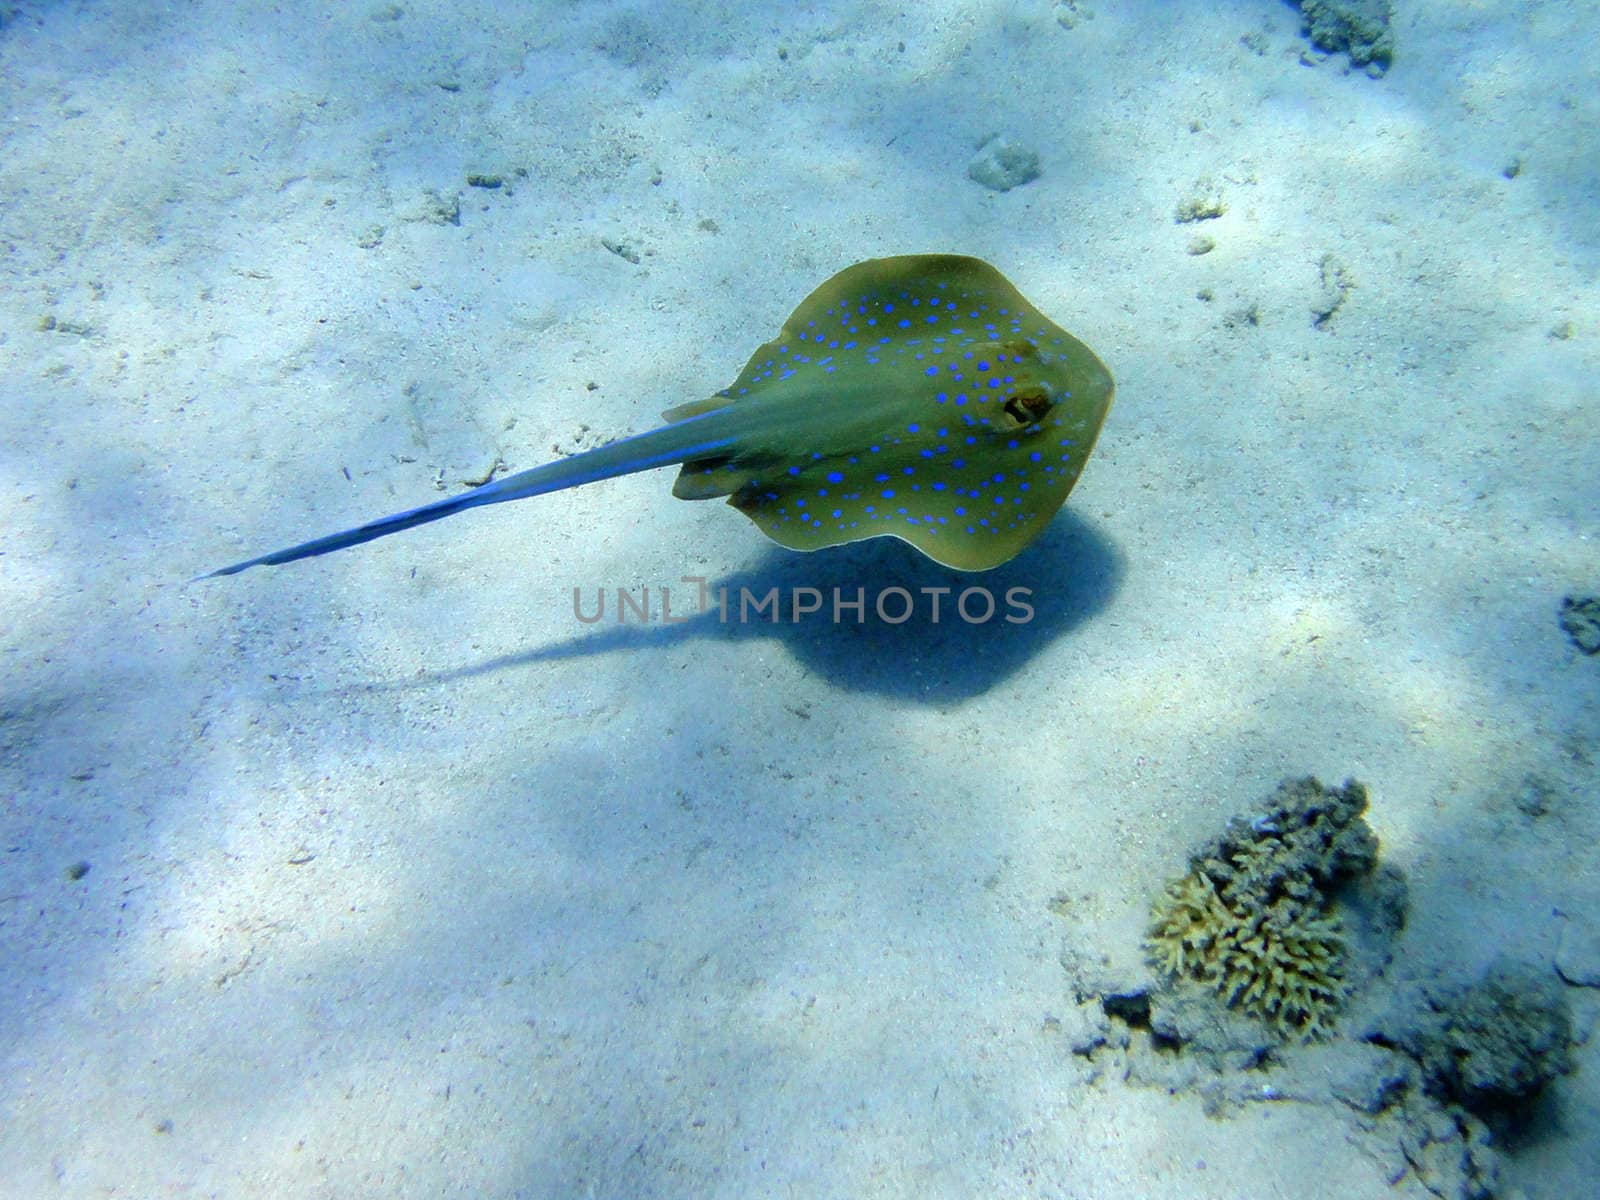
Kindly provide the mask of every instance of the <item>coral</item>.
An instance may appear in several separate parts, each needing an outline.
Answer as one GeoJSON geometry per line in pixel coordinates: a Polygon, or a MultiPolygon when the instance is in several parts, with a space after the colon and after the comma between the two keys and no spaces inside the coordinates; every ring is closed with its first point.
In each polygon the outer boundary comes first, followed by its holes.
{"type": "Polygon", "coordinates": [[[1392,9],[1388,0],[1300,0],[1304,30],[1314,46],[1328,53],[1347,52],[1353,65],[1368,66],[1380,72],[1392,63],[1394,43],[1391,27],[1392,9]]]}
{"type": "Polygon", "coordinates": [[[1423,1003],[1375,1034],[1378,1041],[1396,1045],[1419,1062],[1429,1090],[1481,1116],[1521,1110],[1549,1081],[1570,1069],[1571,1019],[1561,987],[1549,970],[1499,959],[1473,984],[1444,989],[1430,987],[1423,1003]]]}
{"type": "Polygon", "coordinates": [[[1145,945],[1150,962],[1165,975],[1210,987],[1228,1004],[1264,1020],[1282,1035],[1312,1038],[1325,1034],[1347,991],[1347,947],[1341,923],[1331,911],[1332,893],[1345,881],[1376,866],[1376,840],[1361,815],[1366,806],[1366,790],[1354,781],[1332,790],[1309,778],[1283,783],[1253,819],[1235,818],[1210,850],[1192,859],[1188,873],[1171,883],[1154,907],[1145,945]]]}
{"type": "Polygon", "coordinates": [[[1226,214],[1228,206],[1225,201],[1211,197],[1191,197],[1175,206],[1174,221],[1181,224],[1190,223],[1219,218],[1226,214]]]}
{"type": "Polygon", "coordinates": [[[1167,975],[1194,980],[1215,990],[1228,1003],[1261,1018],[1285,1034],[1313,1037],[1326,1033],[1329,1018],[1343,1000],[1345,943],[1337,919],[1319,913],[1313,906],[1284,897],[1268,907],[1225,902],[1211,877],[1198,867],[1169,886],[1163,901],[1157,904],[1147,943],[1153,963],[1167,975]]]}

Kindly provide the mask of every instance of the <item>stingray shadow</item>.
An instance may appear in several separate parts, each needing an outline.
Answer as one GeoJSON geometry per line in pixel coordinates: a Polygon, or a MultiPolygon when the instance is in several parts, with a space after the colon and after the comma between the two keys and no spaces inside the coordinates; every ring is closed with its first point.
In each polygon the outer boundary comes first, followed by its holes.
{"type": "Polygon", "coordinates": [[[992,571],[972,575],[943,568],[895,539],[871,539],[812,555],[771,548],[753,568],[717,581],[669,584],[672,621],[664,619],[658,587],[649,589],[647,616],[640,613],[643,589],[629,593],[637,607],[619,610],[616,591],[581,590],[574,609],[595,620],[566,641],[414,678],[411,684],[434,684],[525,665],[609,653],[644,653],[696,639],[736,640],[758,638],[778,640],[803,666],[842,687],[919,703],[942,704],[979,695],[1011,675],[1043,647],[1102,610],[1113,594],[1122,571],[1122,557],[1098,530],[1069,511],[1060,513],[1043,536],[1019,557],[992,571]],[[821,606],[795,617],[796,602],[821,606]]]}

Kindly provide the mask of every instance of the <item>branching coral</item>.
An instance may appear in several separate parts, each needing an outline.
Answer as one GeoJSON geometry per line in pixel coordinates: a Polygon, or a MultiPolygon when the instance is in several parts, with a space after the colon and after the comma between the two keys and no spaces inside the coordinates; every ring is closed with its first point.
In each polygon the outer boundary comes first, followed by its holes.
{"type": "Polygon", "coordinates": [[[1226,1002],[1262,1018],[1285,1034],[1312,1037],[1322,1034],[1344,995],[1344,940],[1337,919],[1317,912],[1309,905],[1284,898],[1267,908],[1225,903],[1211,878],[1197,868],[1169,886],[1155,912],[1147,943],[1153,964],[1170,976],[1190,979],[1214,989],[1226,1002]]]}
{"type": "Polygon", "coordinates": [[[1188,873],[1168,886],[1153,910],[1146,946],[1152,964],[1169,977],[1191,980],[1214,990],[1229,1004],[1263,1019],[1285,1035],[1311,1038],[1325,1034],[1346,993],[1346,943],[1338,918],[1331,913],[1330,889],[1347,877],[1370,870],[1376,861],[1376,842],[1361,816],[1366,804],[1365,788],[1353,783],[1331,790],[1308,778],[1283,784],[1260,815],[1249,821],[1235,820],[1207,855],[1196,856],[1188,873]]]}

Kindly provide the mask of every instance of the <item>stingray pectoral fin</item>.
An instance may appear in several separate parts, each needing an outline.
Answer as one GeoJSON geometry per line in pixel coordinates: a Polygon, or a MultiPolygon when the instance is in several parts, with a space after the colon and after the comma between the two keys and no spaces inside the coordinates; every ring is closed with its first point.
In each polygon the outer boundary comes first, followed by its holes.
{"type": "Polygon", "coordinates": [[[686,420],[508,476],[460,494],[215,570],[198,578],[226,577],[256,566],[281,565],[351,547],[441,519],[467,509],[513,501],[719,453],[727,449],[733,439],[713,414],[700,420],[686,420]]]}
{"type": "Polygon", "coordinates": [[[672,487],[672,496],[684,500],[701,500],[727,497],[751,487],[759,478],[760,469],[746,466],[724,459],[702,459],[684,463],[672,487]]]}

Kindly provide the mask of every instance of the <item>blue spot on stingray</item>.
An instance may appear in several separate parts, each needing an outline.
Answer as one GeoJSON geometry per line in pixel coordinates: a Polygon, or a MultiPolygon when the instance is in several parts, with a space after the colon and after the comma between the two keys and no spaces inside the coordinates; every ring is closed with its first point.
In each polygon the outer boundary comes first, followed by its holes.
{"type": "Polygon", "coordinates": [[[883,499],[892,499],[895,494],[893,489],[884,489],[881,494],[883,499]]]}
{"type": "Polygon", "coordinates": [[[832,517],[837,518],[842,517],[842,510],[838,509],[834,509],[832,513],[832,517]]]}
{"type": "Polygon", "coordinates": [[[788,468],[788,474],[791,476],[798,476],[800,473],[800,468],[796,466],[792,466],[788,468]]]}
{"type": "Polygon", "coordinates": [[[938,491],[944,491],[947,485],[942,481],[937,481],[931,485],[933,490],[938,491]]]}
{"type": "MultiPolygon", "coordinates": [[[[836,472],[830,472],[827,476],[827,480],[832,483],[839,483],[843,481],[843,477],[842,473],[836,472]]],[[[1037,460],[1037,455],[1034,456],[1037,460]]]]}
{"type": "Polygon", "coordinates": [[[1039,452],[1035,451],[1030,453],[1030,461],[1035,462],[1041,461],[1042,456],[1039,452]]]}
{"type": "Polygon", "coordinates": [[[925,372],[925,375],[932,377],[937,375],[939,370],[938,366],[934,365],[927,368],[925,372]]]}

